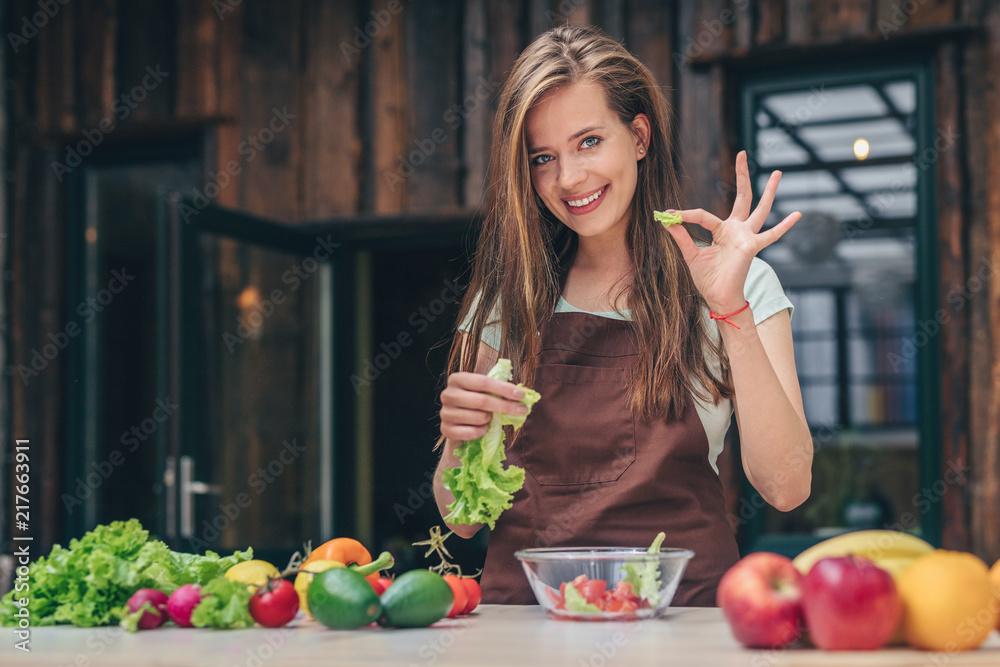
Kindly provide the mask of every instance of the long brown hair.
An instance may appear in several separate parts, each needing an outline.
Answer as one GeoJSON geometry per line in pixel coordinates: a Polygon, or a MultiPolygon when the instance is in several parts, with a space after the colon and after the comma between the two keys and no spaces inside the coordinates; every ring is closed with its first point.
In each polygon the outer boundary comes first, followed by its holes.
{"type": "Polygon", "coordinates": [[[468,344],[462,354],[462,332],[456,332],[449,356],[448,372],[476,369],[480,337],[495,307],[499,315],[501,331],[499,355],[512,361],[516,380],[531,386],[535,375],[536,333],[552,314],[561,290],[562,279],[573,258],[578,236],[549,212],[532,187],[524,126],[530,108],[552,91],[575,82],[595,82],[604,89],[609,106],[626,126],[640,113],[647,115],[651,131],[646,157],[638,162],[638,177],[626,239],[634,272],[625,286],[632,326],[639,342],[631,393],[633,413],[646,420],[657,414],[671,420],[681,418],[689,392],[704,399],[706,389],[714,404],[733,395],[729,365],[720,340],[709,336],[705,303],[675,242],[652,217],[656,208],[678,207],[678,187],[671,154],[668,105],[651,72],[624,47],[594,28],[558,27],[540,35],[519,55],[502,90],[493,133],[487,205],[475,255],[471,279],[457,321],[464,322],[472,310],[468,344]],[[709,361],[717,361],[718,377],[709,361]]]}

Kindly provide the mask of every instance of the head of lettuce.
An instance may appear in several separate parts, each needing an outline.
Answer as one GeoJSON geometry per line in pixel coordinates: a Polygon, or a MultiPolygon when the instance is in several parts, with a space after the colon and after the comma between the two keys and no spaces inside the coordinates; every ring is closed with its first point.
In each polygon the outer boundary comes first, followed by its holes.
{"type": "Polygon", "coordinates": [[[117,624],[130,614],[126,604],[131,595],[141,588],[154,588],[168,594],[180,586],[189,583],[203,584],[221,575],[232,565],[253,558],[251,549],[223,557],[209,550],[203,555],[172,551],[165,543],[152,537],[135,518],[98,526],[80,538],[71,540],[68,549],[56,544],[48,556],[42,556],[28,566],[27,587],[16,587],[0,599],[0,626],[15,626],[26,616],[33,626],[65,624],[87,627],[117,624]]]}
{"type": "MultiPolygon", "coordinates": [[[[455,500],[446,507],[451,511],[444,518],[448,523],[468,525],[485,522],[492,530],[502,511],[511,507],[514,493],[522,488],[524,480],[524,470],[516,466],[504,467],[503,463],[506,459],[504,426],[511,425],[516,431],[523,425],[528,415],[511,415],[494,413],[486,433],[479,438],[465,442],[455,449],[455,455],[461,462],[459,466],[444,471],[442,477],[444,487],[452,492],[455,500]]],[[[492,378],[508,382],[512,380],[512,365],[509,359],[500,359],[487,375],[492,378]]],[[[520,400],[529,410],[541,398],[538,392],[518,384],[525,394],[520,400]]]]}

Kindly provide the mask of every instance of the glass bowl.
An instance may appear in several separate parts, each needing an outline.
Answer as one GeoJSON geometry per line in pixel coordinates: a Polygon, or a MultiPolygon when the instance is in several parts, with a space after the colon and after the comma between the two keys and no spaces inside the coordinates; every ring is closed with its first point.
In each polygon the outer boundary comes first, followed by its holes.
{"type": "Polygon", "coordinates": [[[515,552],[523,567],[536,599],[549,615],[556,619],[589,621],[594,620],[637,620],[659,616],[669,607],[688,563],[694,555],[694,551],[678,548],[666,548],[652,555],[642,548],[593,547],[570,548],[531,548],[515,552]],[[573,582],[576,593],[571,591],[567,596],[566,590],[573,582]]]}

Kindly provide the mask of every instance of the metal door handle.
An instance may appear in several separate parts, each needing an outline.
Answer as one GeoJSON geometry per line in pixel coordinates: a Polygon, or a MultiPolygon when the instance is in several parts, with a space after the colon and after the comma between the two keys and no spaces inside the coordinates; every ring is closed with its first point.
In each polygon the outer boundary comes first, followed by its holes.
{"type": "Polygon", "coordinates": [[[190,456],[181,456],[179,465],[180,527],[181,537],[194,538],[194,495],[199,494],[210,494],[221,495],[222,487],[193,479],[194,467],[194,459],[190,456]]]}
{"type": "Polygon", "coordinates": [[[177,507],[176,496],[176,459],[172,456],[167,456],[165,460],[165,466],[163,476],[164,495],[165,501],[166,525],[167,536],[171,541],[177,537],[177,522],[176,511],[177,507]]]}

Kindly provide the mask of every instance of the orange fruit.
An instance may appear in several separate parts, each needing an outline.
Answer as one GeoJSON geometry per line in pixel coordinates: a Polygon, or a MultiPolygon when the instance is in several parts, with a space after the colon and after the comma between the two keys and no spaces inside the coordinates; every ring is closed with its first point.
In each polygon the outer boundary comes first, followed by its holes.
{"type": "MultiPolygon", "coordinates": [[[[997,561],[992,567],[989,572],[990,579],[994,590],[994,595],[1000,605],[1000,558],[997,561]]],[[[997,630],[1000,630],[1000,618],[998,618],[997,630]]]]}
{"type": "Polygon", "coordinates": [[[994,596],[988,570],[984,562],[973,554],[939,549],[917,558],[902,574],[896,583],[904,604],[903,635],[908,643],[920,649],[951,652],[974,649],[982,643],[997,625],[1000,608],[994,596]]]}

